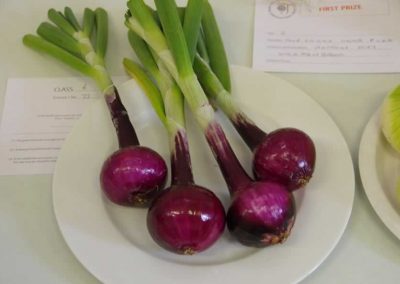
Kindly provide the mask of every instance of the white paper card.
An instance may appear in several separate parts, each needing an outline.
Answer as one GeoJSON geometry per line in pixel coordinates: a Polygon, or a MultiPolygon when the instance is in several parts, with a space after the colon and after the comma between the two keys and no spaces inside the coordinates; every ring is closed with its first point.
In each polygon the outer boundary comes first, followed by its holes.
{"type": "Polygon", "coordinates": [[[256,0],[253,53],[253,67],[259,70],[285,72],[321,72],[344,73],[373,73],[400,72],[400,2],[392,0],[256,0]]]}
{"type": "Polygon", "coordinates": [[[48,174],[53,173],[58,154],[66,137],[70,131],[75,121],[79,119],[86,107],[94,100],[100,97],[98,89],[87,78],[72,78],[38,79],[34,78],[26,79],[16,79],[8,79],[0,132],[0,175],[9,175],[48,174]]]}

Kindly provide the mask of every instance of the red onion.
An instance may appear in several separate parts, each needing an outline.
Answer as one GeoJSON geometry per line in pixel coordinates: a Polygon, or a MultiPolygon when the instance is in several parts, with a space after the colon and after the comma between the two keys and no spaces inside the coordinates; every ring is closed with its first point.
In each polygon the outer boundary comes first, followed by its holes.
{"type": "Polygon", "coordinates": [[[101,179],[101,186],[106,196],[113,202],[120,205],[129,206],[147,206],[149,203],[163,187],[166,181],[167,167],[164,161],[159,154],[149,148],[141,146],[133,146],[123,148],[113,153],[104,163],[101,172],[100,181],[101,179]]]}
{"type": "Polygon", "coordinates": [[[185,131],[182,129],[175,134],[174,147],[171,157],[172,177],[172,182],[171,186],[160,194],[152,203],[149,209],[147,217],[147,227],[154,241],[162,247],[172,252],[180,254],[191,255],[205,250],[215,243],[223,233],[225,225],[225,212],[222,204],[215,194],[203,187],[194,184],[186,135],[185,131]]]}
{"type": "Polygon", "coordinates": [[[293,128],[280,128],[264,136],[262,142],[258,144],[254,151],[253,166],[253,172],[258,180],[267,180],[279,182],[287,186],[288,190],[292,191],[303,187],[308,183],[314,171],[316,155],[315,148],[313,142],[309,136],[300,130],[293,128]]]}
{"type": "Polygon", "coordinates": [[[248,146],[253,152],[253,171],[257,180],[276,181],[281,183],[287,186],[288,190],[292,191],[301,188],[306,185],[312,176],[314,171],[316,155],[315,147],[311,138],[304,132],[296,128],[279,128],[267,134],[257,126],[246,116],[242,113],[237,113],[234,119],[231,120],[235,128],[248,146]]]}
{"type": "Polygon", "coordinates": [[[295,207],[292,195],[287,190],[283,185],[272,182],[255,182],[244,190],[239,191],[234,194],[232,203],[227,214],[227,225],[230,232],[244,245],[259,247],[267,246],[282,242],[286,240],[290,232],[295,220],[295,207]]]}
{"type": "Polygon", "coordinates": [[[181,254],[190,255],[203,251],[208,248],[216,242],[224,231],[225,223],[225,211],[220,201],[210,190],[193,184],[189,185],[175,185],[162,192],[155,200],[150,207],[147,219],[147,225],[152,238],[162,247],[175,253],[181,254]]]}

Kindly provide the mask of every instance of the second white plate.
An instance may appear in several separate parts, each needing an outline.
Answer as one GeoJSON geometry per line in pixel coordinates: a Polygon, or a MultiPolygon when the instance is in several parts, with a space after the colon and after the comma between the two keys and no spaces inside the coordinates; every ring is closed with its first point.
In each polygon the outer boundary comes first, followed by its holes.
{"type": "Polygon", "coordinates": [[[400,176],[400,155],[392,149],[392,147],[388,144],[381,131],[380,124],[380,109],[375,112],[366,126],[360,143],[359,154],[359,167],[362,183],[367,196],[372,206],[377,214],[383,222],[395,236],[400,239],[400,204],[397,200],[395,193],[397,180],[400,176]]]}
{"type": "MultiPolygon", "coordinates": [[[[242,283],[291,283],[300,281],[318,267],[334,248],[342,235],[350,217],[354,195],[354,174],[352,160],[343,137],[335,124],[326,112],[304,92],[276,77],[241,67],[232,67],[233,95],[245,110],[263,129],[270,131],[279,126],[297,127],[308,133],[314,141],[317,149],[317,161],[314,175],[307,188],[296,193],[297,218],[290,237],[284,244],[262,249],[257,249],[241,246],[226,233],[211,249],[192,257],[180,256],[164,251],[154,243],[147,232],[145,222],[146,210],[118,207],[104,199],[99,186],[99,172],[104,159],[117,148],[115,135],[106,106],[102,100],[94,104],[82,117],[67,140],[59,156],[53,180],[53,198],[55,214],[62,233],[68,245],[81,263],[102,282],[119,284],[136,282],[141,284],[166,283],[182,284],[219,283],[237,284],[242,283]]],[[[119,87],[121,96],[135,126],[142,144],[152,147],[169,160],[168,141],[166,134],[144,96],[132,80],[119,87]]],[[[226,207],[230,201],[226,186],[203,136],[189,118],[188,128],[195,180],[200,184],[214,190],[226,207]]],[[[251,167],[250,158],[251,154],[226,119],[219,117],[236,153],[248,172],[251,167]]]]}

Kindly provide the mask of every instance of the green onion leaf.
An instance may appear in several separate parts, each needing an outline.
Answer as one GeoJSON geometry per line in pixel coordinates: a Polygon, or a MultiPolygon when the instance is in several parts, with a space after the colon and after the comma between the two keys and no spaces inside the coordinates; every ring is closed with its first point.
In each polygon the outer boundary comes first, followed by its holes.
{"type": "Polygon", "coordinates": [[[185,77],[193,74],[192,63],[187,46],[186,40],[184,36],[183,30],[176,5],[175,0],[155,0],[155,2],[160,20],[162,24],[163,30],[168,46],[172,53],[178,72],[180,76],[185,77]]]}
{"type": "Polygon", "coordinates": [[[168,123],[165,114],[163,99],[159,90],[143,69],[135,62],[124,57],[123,64],[125,69],[129,75],[133,77],[143,90],[145,94],[148,98],[150,102],[156,113],[164,125],[168,123]]]}
{"type": "Polygon", "coordinates": [[[47,41],[46,40],[34,35],[25,35],[23,38],[23,43],[27,46],[37,51],[42,52],[48,54],[66,64],[76,70],[87,76],[93,77],[94,72],[91,66],[79,58],[75,56],[54,44],[47,41]]]}
{"type": "Polygon", "coordinates": [[[234,119],[239,110],[235,102],[231,97],[229,92],[226,90],[216,75],[211,69],[205,60],[201,58],[199,54],[196,54],[193,65],[196,75],[208,97],[218,104],[220,108],[230,119],[234,119]]]}
{"type": "Polygon", "coordinates": [[[83,31],[89,38],[91,34],[92,33],[95,22],[95,16],[94,12],[90,9],[89,8],[85,8],[84,12],[83,21],[83,31]]]}
{"type": "Polygon", "coordinates": [[[144,67],[149,70],[149,72],[153,74],[157,72],[158,71],[158,67],[156,62],[145,41],[134,32],[130,30],[128,32],[128,39],[131,46],[144,67]]]}
{"type": "Polygon", "coordinates": [[[198,40],[197,51],[199,55],[203,60],[209,64],[209,58],[207,50],[204,39],[204,35],[202,29],[200,29],[199,37],[198,40]]]}
{"type": "MultiPolygon", "coordinates": [[[[184,20],[186,7],[177,7],[179,16],[181,22],[182,24],[184,20]]],[[[155,13],[157,16],[158,18],[158,15],[156,11],[155,13]]]]}
{"type": "Polygon", "coordinates": [[[76,18],[74,13],[70,7],[65,7],[64,12],[65,17],[75,29],[77,31],[81,30],[81,28],[76,18]]]}
{"type": "Polygon", "coordinates": [[[203,8],[206,0],[188,0],[187,6],[185,11],[183,23],[183,29],[185,36],[187,46],[192,63],[193,62],[196,51],[200,30],[202,20],[203,8]]]}
{"type": "Polygon", "coordinates": [[[59,28],[47,22],[42,22],[39,26],[37,30],[38,35],[39,35],[48,41],[62,48],[79,57],[81,57],[80,53],[80,49],[78,43],[75,38],[74,38],[59,28]]]}
{"type": "Polygon", "coordinates": [[[108,17],[107,13],[104,9],[100,8],[95,9],[96,30],[96,51],[99,56],[103,58],[105,57],[107,49],[108,39],[108,17]]]}
{"type": "Polygon", "coordinates": [[[174,81],[170,77],[169,73],[162,73],[158,64],[155,59],[156,55],[153,56],[153,52],[148,46],[146,42],[133,31],[129,30],[128,35],[128,39],[136,55],[142,64],[147,70],[151,75],[160,89],[161,95],[164,95],[165,91],[170,88],[174,81]],[[168,75],[168,81],[167,77],[168,75]]]}
{"type": "Polygon", "coordinates": [[[63,15],[59,12],[54,9],[50,9],[48,12],[48,17],[54,24],[67,33],[72,36],[76,31],[75,29],[63,15]]]}
{"type": "Polygon", "coordinates": [[[155,57],[158,55],[154,55],[142,38],[132,31],[128,31],[128,37],[129,41],[137,56],[143,65],[151,75],[157,84],[164,102],[165,114],[171,119],[168,127],[172,131],[176,131],[176,125],[184,126],[184,112],[183,107],[184,103],[182,94],[179,88],[163,64],[159,59],[156,63],[155,57]]]}
{"type": "Polygon", "coordinates": [[[211,68],[217,76],[227,91],[231,92],[231,83],[229,65],[226,53],[221,35],[218,26],[213,10],[211,6],[208,1],[205,5],[203,14],[202,25],[204,33],[205,42],[207,49],[211,68]]]}

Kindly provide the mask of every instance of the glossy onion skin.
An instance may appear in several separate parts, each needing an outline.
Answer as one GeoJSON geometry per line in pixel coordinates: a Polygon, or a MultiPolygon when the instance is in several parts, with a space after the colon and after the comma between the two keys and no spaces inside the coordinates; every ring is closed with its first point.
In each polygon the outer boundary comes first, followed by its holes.
{"type": "Polygon", "coordinates": [[[223,205],[217,197],[210,190],[191,184],[193,185],[176,185],[162,192],[152,203],[149,209],[147,217],[147,226],[151,236],[155,242],[165,249],[175,253],[181,254],[190,255],[203,251],[215,243],[223,233],[225,226],[225,213],[223,205]]]}
{"type": "Polygon", "coordinates": [[[283,184],[291,191],[298,189],[306,185],[313,174],[315,166],[316,152],[314,144],[312,140],[307,134],[300,130],[293,128],[280,128],[266,135],[264,139],[256,148],[254,152],[253,167],[254,174],[258,180],[265,181],[275,181],[283,184]]]}
{"type": "Polygon", "coordinates": [[[164,159],[158,153],[151,149],[143,146],[132,146],[119,149],[107,158],[102,167],[100,177],[101,188],[109,200],[119,205],[144,207],[149,205],[150,202],[160,190],[162,190],[166,182],[168,169],[164,159]]]}
{"type": "Polygon", "coordinates": [[[235,193],[230,207],[227,214],[227,225],[230,232],[238,241],[244,245],[254,247],[264,247],[284,242],[289,235],[293,226],[295,219],[295,204],[293,196],[283,185],[273,182],[254,182],[248,187],[235,193]]]}

